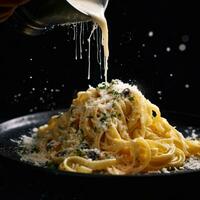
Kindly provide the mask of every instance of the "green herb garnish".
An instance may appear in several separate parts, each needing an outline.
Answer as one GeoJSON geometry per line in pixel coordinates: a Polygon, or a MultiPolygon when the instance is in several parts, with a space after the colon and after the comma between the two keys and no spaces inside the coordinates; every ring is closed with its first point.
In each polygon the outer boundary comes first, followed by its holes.
{"type": "Polygon", "coordinates": [[[107,119],[107,117],[105,113],[102,113],[103,116],[100,118],[100,120],[103,124],[107,119]]]}
{"type": "Polygon", "coordinates": [[[117,117],[116,113],[111,113],[111,118],[117,117]]]}
{"type": "Polygon", "coordinates": [[[98,89],[106,89],[107,87],[106,83],[102,83],[98,85],[97,88],[98,89]]]}
{"type": "Polygon", "coordinates": [[[113,89],[112,94],[115,96],[119,96],[120,94],[120,93],[114,90],[113,89]]]}
{"type": "Polygon", "coordinates": [[[31,153],[39,153],[39,150],[37,146],[33,146],[32,150],[31,148],[31,153]]]}
{"type": "Polygon", "coordinates": [[[83,157],[84,155],[85,157],[85,152],[84,151],[80,149],[76,149],[75,151],[75,155],[83,157]]]}
{"type": "Polygon", "coordinates": [[[134,97],[133,96],[129,96],[131,97],[128,97],[129,101],[134,101],[134,97]]]}

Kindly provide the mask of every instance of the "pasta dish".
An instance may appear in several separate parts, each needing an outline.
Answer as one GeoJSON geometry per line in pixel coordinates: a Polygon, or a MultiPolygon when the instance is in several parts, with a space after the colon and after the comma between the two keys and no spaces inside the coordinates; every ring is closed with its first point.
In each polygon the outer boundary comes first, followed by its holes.
{"type": "Polygon", "coordinates": [[[133,85],[126,84],[119,80],[112,80],[112,83],[100,83],[96,88],[90,87],[87,91],[79,92],[67,111],[53,117],[44,125],[39,128],[34,139],[34,144],[37,152],[43,154],[48,161],[63,171],[83,173],[94,173],[115,174],[119,175],[140,173],[158,170],[163,168],[178,167],[183,166],[187,158],[193,155],[198,155],[200,152],[200,142],[197,140],[187,139],[174,127],[170,125],[166,119],[162,117],[159,108],[144,97],[142,93],[133,85]]]}

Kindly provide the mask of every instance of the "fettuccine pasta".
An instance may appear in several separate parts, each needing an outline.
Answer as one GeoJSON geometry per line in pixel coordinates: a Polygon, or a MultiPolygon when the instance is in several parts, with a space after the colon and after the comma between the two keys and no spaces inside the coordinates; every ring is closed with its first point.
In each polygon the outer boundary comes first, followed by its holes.
{"type": "Polygon", "coordinates": [[[46,125],[42,126],[38,129],[36,140],[36,146],[39,151],[46,155],[46,158],[56,165],[60,170],[64,171],[84,173],[127,174],[132,174],[153,171],[171,167],[179,167],[183,166],[186,159],[192,155],[198,155],[200,152],[200,142],[196,140],[187,139],[174,127],[170,125],[166,119],[162,117],[159,108],[144,97],[137,87],[124,83],[119,80],[114,80],[110,83],[101,83],[96,88],[91,87],[86,91],[78,93],[77,98],[74,99],[68,111],[57,116],[53,116],[46,125]]]}

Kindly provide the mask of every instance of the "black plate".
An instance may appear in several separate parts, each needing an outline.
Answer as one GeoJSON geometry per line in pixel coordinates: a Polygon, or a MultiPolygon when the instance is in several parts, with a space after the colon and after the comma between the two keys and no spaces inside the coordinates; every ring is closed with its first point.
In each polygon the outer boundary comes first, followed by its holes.
{"type": "MultiPolygon", "coordinates": [[[[37,127],[47,122],[49,117],[60,112],[61,111],[51,111],[49,112],[37,113],[10,120],[0,124],[0,193],[2,181],[4,185],[3,193],[7,197],[2,199],[13,199],[13,197],[18,197],[21,199],[40,199],[47,200],[86,199],[103,199],[106,197],[111,199],[115,198],[128,199],[130,198],[130,192],[133,197],[141,197],[138,199],[160,199],[160,194],[162,195],[162,199],[185,198],[188,194],[190,198],[195,195],[195,192],[191,193],[190,191],[197,191],[199,187],[196,181],[199,181],[200,175],[200,171],[183,171],[167,174],[152,174],[144,175],[122,176],[100,175],[92,174],[92,175],[73,173],[67,173],[34,166],[20,161],[20,159],[16,152],[16,143],[12,142],[11,139],[16,139],[25,134],[29,135],[34,127],[37,127]],[[189,192],[177,192],[177,190],[189,192]],[[1,168],[1,164],[3,164],[3,168],[1,168]]],[[[198,131],[196,133],[200,135],[200,117],[181,113],[167,112],[164,115],[172,125],[177,125],[177,128],[186,135],[185,128],[186,130],[190,125],[198,131]]]]}
{"type": "MultiPolygon", "coordinates": [[[[49,111],[45,112],[28,115],[7,121],[1,124],[0,125],[0,155],[4,157],[14,161],[21,162],[16,150],[17,148],[17,143],[11,141],[17,139],[22,135],[31,135],[32,129],[46,123],[51,116],[59,113],[62,111],[49,111]]],[[[173,112],[164,112],[164,117],[168,118],[172,125],[176,126],[178,130],[182,132],[187,137],[192,131],[194,129],[196,130],[196,134],[200,134],[200,117],[198,116],[181,113],[173,112]]],[[[169,174],[157,174],[133,175],[136,176],[163,176],[177,174],[196,172],[200,172],[200,170],[182,170],[180,171],[176,171],[169,174]]],[[[92,174],[94,175],[78,174],[63,172],[65,173],[55,170],[51,170],[44,168],[42,170],[50,171],[57,174],[77,176],[83,176],[92,177],[94,176],[101,177],[105,175],[92,174]]],[[[32,164],[24,163],[25,165],[29,166],[32,164]]]]}

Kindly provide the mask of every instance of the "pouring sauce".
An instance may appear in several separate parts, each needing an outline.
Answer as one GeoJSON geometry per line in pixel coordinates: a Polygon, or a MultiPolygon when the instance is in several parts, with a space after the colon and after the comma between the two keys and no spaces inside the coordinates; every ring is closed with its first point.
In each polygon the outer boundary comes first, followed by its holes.
{"type": "MultiPolygon", "coordinates": [[[[72,0],[68,0],[69,3],[82,12],[92,17],[93,21],[101,28],[102,34],[102,44],[104,51],[104,72],[105,82],[107,82],[108,63],[109,53],[109,41],[108,28],[107,21],[104,14],[105,13],[105,9],[103,5],[99,2],[92,0],[78,0],[80,1],[72,0]]],[[[89,60],[88,71],[89,73],[87,74],[90,74],[90,62],[89,60]]],[[[90,76],[91,75],[88,75],[88,79],[90,76]]],[[[90,61],[90,56],[89,59],[90,61]]],[[[90,38],[89,39],[90,41],[90,38]]],[[[89,47],[90,49],[90,46],[89,47]]]]}

